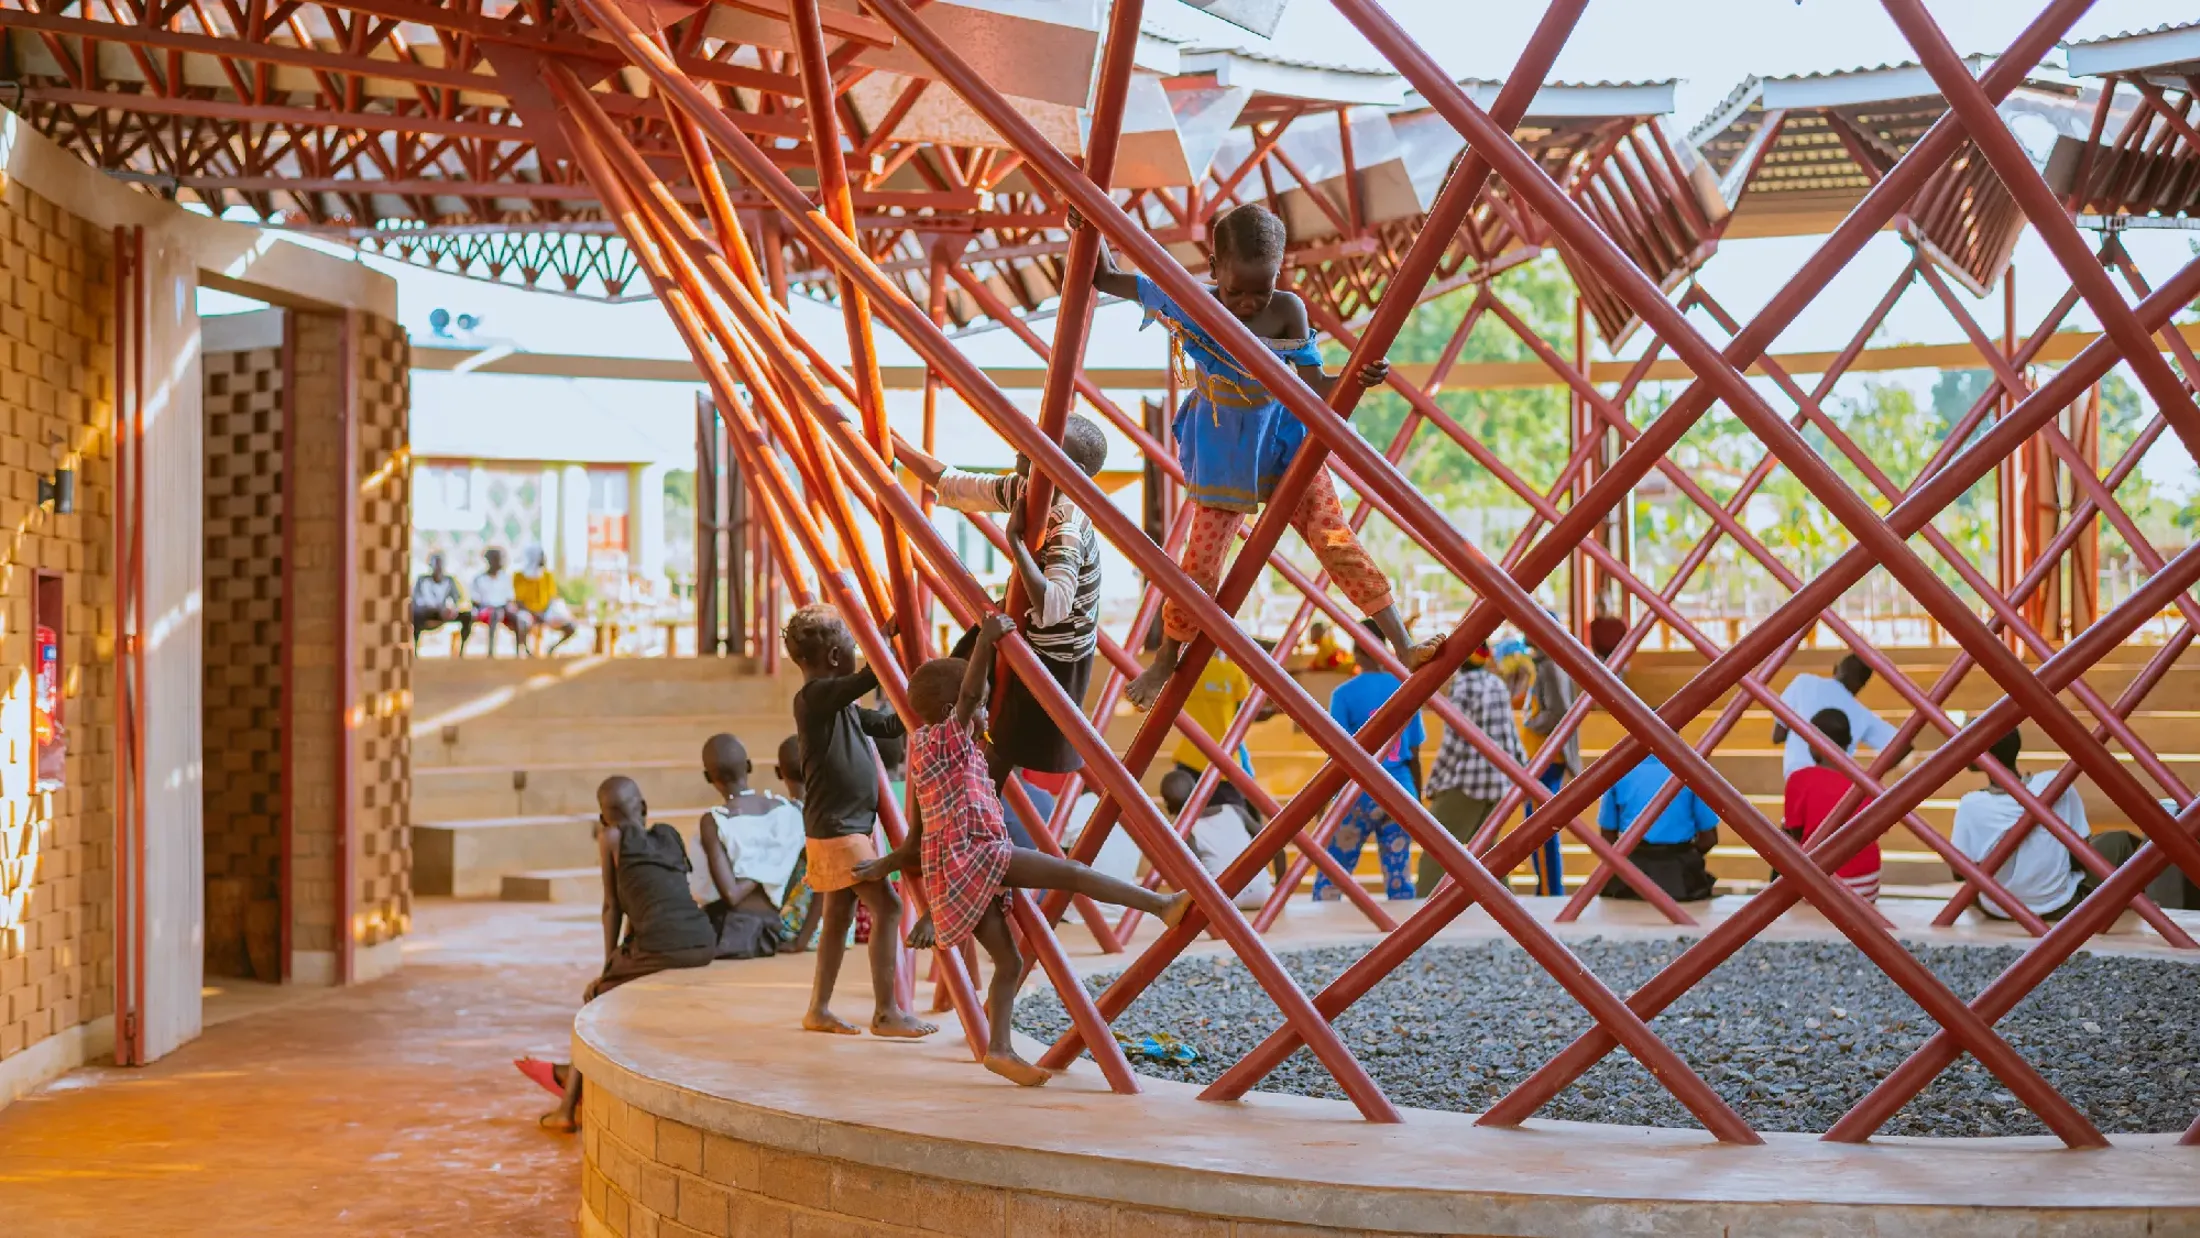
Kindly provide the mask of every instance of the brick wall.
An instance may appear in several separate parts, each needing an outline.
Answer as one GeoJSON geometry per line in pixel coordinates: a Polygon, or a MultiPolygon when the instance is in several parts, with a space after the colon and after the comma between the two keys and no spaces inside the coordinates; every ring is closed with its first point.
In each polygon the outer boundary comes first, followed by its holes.
{"type": "Polygon", "coordinates": [[[111,236],[13,183],[0,201],[0,529],[0,771],[0,1060],[68,1029],[112,1010],[112,754],[111,457],[106,433],[113,391],[111,236]],[[68,742],[64,790],[33,793],[29,678],[35,573],[41,568],[65,573],[64,720],[68,742]],[[77,471],[76,515],[61,516],[36,509],[36,479],[62,461],[77,471]]]}
{"type": "Polygon", "coordinates": [[[736,1140],[650,1113],[592,1084],[583,1105],[583,1199],[580,1238],[918,1238],[922,1235],[997,1238],[1405,1238],[1380,1232],[1248,1221],[961,1182],[839,1160],[736,1140]]]}
{"type": "Polygon", "coordinates": [[[410,725],[412,653],[409,611],[409,543],[411,528],[409,448],[409,344],[400,326],[387,320],[361,314],[357,356],[359,387],[358,575],[354,596],[358,611],[357,652],[360,711],[355,862],[356,915],[362,947],[378,945],[408,931],[410,914],[410,725]]]}
{"type": "Polygon", "coordinates": [[[336,724],[339,708],[341,518],[347,490],[341,483],[342,322],[338,316],[293,312],[290,325],[293,364],[291,464],[298,474],[291,487],[292,607],[292,950],[330,953],[336,949],[336,877],[338,756],[336,724]]]}
{"type": "Polygon", "coordinates": [[[205,738],[204,860],[207,889],[205,947],[208,973],[280,980],[275,934],[280,895],[281,783],[283,358],[279,347],[204,354],[204,685],[201,719],[205,738]]]}
{"type": "Polygon", "coordinates": [[[291,316],[293,446],[291,499],[293,685],[292,754],[293,950],[324,953],[337,949],[338,710],[352,710],[355,779],[350,791],[356,829],[351,852],[352,926],[359,948],[381,945],[408,931],[410,914],[410,848],[409,844],[411,663],[407,550],[410,528],[408,343],[396,323],[362,313],[353,318],[295,311],[291,316]],[[344,701],[339,673],[343,503],[357,502],[356,569],[348,590],[356,621],[354,698],[344,701]],[[343,478],[346,330],[355,332],[355,474],[343,478]]]}

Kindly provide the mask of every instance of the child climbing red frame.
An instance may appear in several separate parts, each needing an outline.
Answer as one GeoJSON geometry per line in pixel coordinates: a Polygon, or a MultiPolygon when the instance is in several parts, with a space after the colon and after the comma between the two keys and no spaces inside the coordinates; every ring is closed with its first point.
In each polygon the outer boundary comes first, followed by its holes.
{"type": "MultiPolygon", "coordinates": [[[[1306,427],[1151,279],[1120,271],[1103,243],[1093,283],[1097,290],[1142,304],[1150,322],[1161,321],[1194,367],[1189,391],[1176,413],[1172,431],[1194,511],[1182,567],[1206,593],[1214,594],[1244,518],[1268,500],[1307,437],[1306,427]]],[[[1278,287],[1286,240],[1283,223],[1264,206],[1248,202],[1216,218],[1212,235],[1214,297],[1318,393],[1326,397],[1341,377],[1324,372],[1305,307],[1298,294],[1278,287]]],[[[1391,585],[1348,524],[1327,470],[1322,470],[1300,494],[1290,521],[1347,597],[1376,624],[1410,667],[1426,660],[1435,646],[1413,647],[1397,610],[1391,585]]],[[[1197,633],[1187,609],[1172,599],[1163,607],[1164,641],[1151,665],[1126,689],[1133,706],[1149,710],[1176,669],[1182,647],[1197,633]]],[[[1382,385],[1389,373],[1387,360],[1367,362],[1353,378],[1365,387],[1382,385]]]]}
{"type": "Polygon", "coordinates": [[[986,697],[997,641],[1017,627],[1006,615],[992,614],[982,620],[969,658],[939,658],[920,666],[910,677],[909,704],[921,724],[910,739],[910,772],[914,806],[905,840],[891,853],[857,866],[858,879],[881,882],[897,870],[920,873],[932,910],[910,933],[911,948],[956,949],[975,937],[994,965],[986,1003],[990,1037],[983,1063],[990,1070],[1022,1086],[1042,1086],[1051,1075],[1018,1057],[1010,1043],[1013,1006],[1024,968],[1006,915],[1012,889],[1065,889],[1154,914],[1173,926],[1189,909],[1188,893],[1166,897],[1071,861],[1012,844],[981,742],[986,730],[986,697]]]}

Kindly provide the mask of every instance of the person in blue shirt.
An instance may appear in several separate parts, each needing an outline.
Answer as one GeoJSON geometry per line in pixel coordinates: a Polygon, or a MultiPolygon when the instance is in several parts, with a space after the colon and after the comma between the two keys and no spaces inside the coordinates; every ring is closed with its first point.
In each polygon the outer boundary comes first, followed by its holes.
{"type": "MultiPolygon", "coordinates": [[[[1348,872],[1356,869],[1365,843],[1372,835],[1377,841],[1388,899],[1409,900],[1417,894],[1410,870],[1410,838],[1370,794],[1360,793],[1342,817],[1326,848],[1348,872]]],[[[1346,731],[1356,733],[1402,684],[1398,677],[1378,668],[1374,658],[1364,655],[1356,660],[1357,674],[1333,690],[1328,712],[1346,731]]],[[[1425,739],[1425,727],[1417,712],[1395,738],[1376,754],[1384,769],[1417,799],[1423,781],[1420,748],[1425,739]]],[[[1362,650],[1379,645],[1385,637],[1374,620],[1365,620],[1357,637],[1362,650]]],[[[1318,877],[1311,897],[1317,902],[1342,896],[1325,875],[1318,877]]]]}
{"type": "MultiPolygon", "coordinates": [[[[1696,901],[1711,898],[1717,884],[1706,868],[1705,858],[1718,840],[1718,816],[1691,790],[1683,786],[1661,812],[1628,857],[1642,873],[1677,901],[1696,901]]],[[[1599,813],[1599,829],[1607,842],[1616,842],[1673,776],[1657,757],[1646,756],[1602,795],[1599,813]]],[[[1624,880],[1615,879],[1604,887],[1603,896],[1615,898],[1641,897],[1624,880]]]]}

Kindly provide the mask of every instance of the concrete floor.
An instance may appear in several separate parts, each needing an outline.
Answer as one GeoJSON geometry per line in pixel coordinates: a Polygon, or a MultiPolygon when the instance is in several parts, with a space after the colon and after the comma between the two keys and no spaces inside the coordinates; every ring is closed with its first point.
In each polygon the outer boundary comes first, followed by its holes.
{"type": "Polygon", "coordinates": [[[548,1050],[563,1058],[578,998],[600,950],[600,924],[593,907],[422,901],[400,973],[353,990],[315,992],[232,985],[208,999],[208,1020],[224,1020],[172,1056],[141,1070],[88,1066],[0,1111],[0,1233],[66,1238],[82,1235],[571,1235],[580,1196],[577,1140],[537,1130],[533,1121],[552,1099],[515,1073],[511,1058],[548,1050]]]}

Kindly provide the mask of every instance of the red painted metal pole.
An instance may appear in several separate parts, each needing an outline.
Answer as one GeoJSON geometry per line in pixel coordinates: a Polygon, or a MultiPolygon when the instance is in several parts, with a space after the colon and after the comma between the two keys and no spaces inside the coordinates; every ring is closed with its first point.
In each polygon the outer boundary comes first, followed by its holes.
{"type": "MultiPolygon", "coordinates": [[[[2148,333],[2094,259],[2077,230],[2030,159],[1919,0],[1881,0],[1884,6],[1983,154],[2099,320],[2106,335],[2116,343],[2126,361],[2193,457],[2200,460],[2200,406],[2157,350],[2148,333]]],[[[2200,385],[2200,373],[2186,378],[2200,385]]]]}
{"type": "MultiPolygon", "coordinates": [[[[839,157],[843,146],[837,111],[839,101],[827,60],[819,0],[791,0],[789,19],[795,42],[819,184],[819,194],[827,219],[852,241],[858,234],[845,161],[839,157]]],[[[861,289],[843,283],[840,289],[841,307],[851,352],[851,367],[868,440],[881,455],[890,459],[893,447],[869,306],[861,289]]],[[[885,553],[888,595],[873,599],[883,612],[907,616],[897,638],[906,664],[914,667],[926,654],[927,637],[918,610],[905,537],[897,530],[887,526],[879,530],[885,553]]]]}
{"type": "MultiPolygon", "coordinates": [[[[688,293],[678,279],[679,254],[656,230],[655,224],[637,205],[584,126],[599,117],[583,99],[566,126],[568,141],[628,237],[633,249],[697,359],[703,365],[728,419],[750,475],[791,505],[791,490],[737,395],[728,375],[702,342],[707,329],[695,307],[706,304],[688,293]]],[[[834,589],[859,640],[866,645],[886,691],[906,713],[902,679],[867,611],[853,605],[856,596],[847,575],[837,570],[819,530],[796,507],[797,528],[828,589],[834,589]]],[[[973,989],[951,952],[941,951],[939,959],[948,986],[976,1055],[983,1057],[985,1021],[973,989]]],[[[899,831],[898,807],[883,799],[890,835],[899,831]]],[[[763,399],[763,389],[751,383],[750,392],[763,399]]],[[[911,891],[920,909],[923,903],[921,890],[911,891]]]]}

